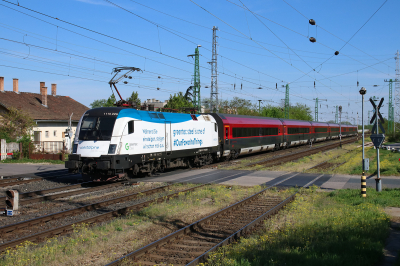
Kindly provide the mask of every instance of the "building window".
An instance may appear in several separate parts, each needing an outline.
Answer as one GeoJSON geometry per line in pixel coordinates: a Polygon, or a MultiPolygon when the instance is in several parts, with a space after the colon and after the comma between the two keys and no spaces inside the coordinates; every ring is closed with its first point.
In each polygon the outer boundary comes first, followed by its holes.
{"type": "Polygon", "coordinates": [[[49,138],[49,131],[45,131],[45,137],[48,138],[49,138]]]}
{"type": "Polygon", "coordinates": [[[55,138],[57,136],[56,132],[58,131],[54,130],[53,134],[55,138]]]}
{"type": "Polygon", "coordinates": [[[34,131],[34,141],[41,141],[41,131],[34,131]]]}

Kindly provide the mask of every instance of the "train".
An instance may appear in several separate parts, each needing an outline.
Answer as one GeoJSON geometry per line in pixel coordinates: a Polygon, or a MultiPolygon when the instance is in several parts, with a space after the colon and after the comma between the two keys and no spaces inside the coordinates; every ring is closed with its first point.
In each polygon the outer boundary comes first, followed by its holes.
{"type": "Polygon", "coordinates": [[[73,143],[72,152],[65,163],[65,167],[72,173],[80,173],[86,178],[98,181],[107,181],[133,178],[138,175],[151,175],[157,172],[163,172],[166,168],[181,167],[197,167],[223,160],[231,160],[246,154],[290,148],[294,146],[310,144],[322,141],[357,135],[357,126],[287,119],[215,113],[191,114],[148,111],[137,110],[132,108],[110,107],[101,107],[86,111],[79,121],[73,143]]]}

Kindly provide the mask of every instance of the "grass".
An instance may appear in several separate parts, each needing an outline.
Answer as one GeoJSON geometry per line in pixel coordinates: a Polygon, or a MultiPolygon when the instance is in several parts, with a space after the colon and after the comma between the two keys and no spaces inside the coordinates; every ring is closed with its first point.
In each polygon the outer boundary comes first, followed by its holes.
{"type": "MultiPolygon", "coordinates": [[[[97,226],[80,225],[75,227],[71,236],[67,237],[52,238],[44,244],[25,243],[13,250],[8,250],[0,261],[0,265],[74,265],[78,264],[87,265],[104,265],[128,253],[154,241],[176,230],[181,226],[187,225],[252,194],[260,190],[260,186],[250,187],[245,187],[217,185],[210,185],[187,194],[180,194],[178,198],[158,204],[154,204],[138,212],[133,212],[128,215],[97,226]]],[[[285,197],[284,193],[271,191],[271,194],[285,197]]]]}
{"type": "MultiPolygon", "coordinates": [[[[265,168],[260,165],[257,165],[253,167],[241,168],[245,170],[266,170],[277,171],[300,172],[304,172],[330,174],[341,174],[360,175],[362,172],[362,147],[356,147],[361,145],[362,141],[360,140],[351,144],[345,145],[340,149],[335,149],[305,157],[296,161],[286,163],[281,165],[265,168]],[[344,163],[336,168],[318,169],[307,169],[325,161],[330,163],[339,164],[344,163]]],[[[380,149],[380,174],[383,176],[400,176],[400,154],[386,150],[380,149]]],[[[370,158],[369,171],[365,173],[368,175],[377,175],[377,163],[376,150],[371,147],[365,147],[365,158],[370,158]]],[[[226,169],[234,169],[242,165],[259,160],[260,159],[245,159],[225,168],[226,169]]]]}
{"type": "MultiPolygon", "coordinates": [[[[355,174],[359,175],[362,171],[362,164],[361,166],[362,155],[361,148],[357,148],[357,149],[350,153],[345,155],[342,157],[332,161],[333,162],[342,162],[346,161],[346,163],[339,167],[334,170],[334,173],[355,174]]],[[[400,154],[396,153],[386,150],[380,149],[380,174],[383,176],[400,176],[400,161],[399,163],[400,154]]],[[[370,158],[369,169],[370,169],[367,173],[367,175],[373,174],[376,175],[377,173],[377,163],[376,150],[370,147],[365,148],[365,158],[370,158]]]]}
{"type": "Polygon", "coordinates": [[[24,158],[22,159],[7,159],[0,161],[2,163],[26,163],[41,164],[45,163],[46,164],[63,164],[66,162],[59,160],[46,160],[44,159],[40,160],[36,160],[24,158]]]}
{"type": "Polygon", "coordinates": [[[247,238],[243,238],[237,243],[230,245],[218,250],[211,255],[207,265],[241,266],[260,265],[305,265],[309,266],[330,265],[363,265],[377,265],[383,257],[382,250],[388,234],[389,224],[389,218],[383,211],[383,206],[399,206],[398,201],[400,190],[384,190],[379,198],[372,188],[367,190],[367,200],[360,200],[359,190],[342,190],[329,193],[316,193],[315,188],[301,191],[296,200],[278,215],[267,221],[263,230],[257,234],[247,238]]]}

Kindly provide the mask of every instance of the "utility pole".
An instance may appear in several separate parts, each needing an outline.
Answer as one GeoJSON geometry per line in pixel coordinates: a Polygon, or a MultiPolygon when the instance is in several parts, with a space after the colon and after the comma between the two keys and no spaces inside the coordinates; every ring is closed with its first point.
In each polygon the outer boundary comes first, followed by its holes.
{"type": "Polygon", "coordinates": [[[396,58],[395,56],[396,64],[396,68],[395,91],[396,96],[395,99],[395,106],[394,111],[395,109],[396,113],[394,116],[396,118],[394,121],[394,131],[395,129],[394,135],[396,131],[399,132],[400,130],[400,72],[399,59],[400,59],[399,55],[399,51],[397,49],[396,58]]]}
{"type": "Polygon", "coordinates": [[[259,102],[259,113],[261,114],[260,108],[260,104],[262,101],[263,100],[258,100],[259,102]]]}
{"type": "Polygon", "coordinates": [[[201,47],[201,45],[198,45],[195,49],[195,54],[189,55],[187,56],[193,57],[195,58],[194,73],[194,77],[193,75],[194,80],[193,91],[193,100],[192,102],[196,111],[199,112],[201,112],[201,107],[200,88],[200,81],[199,62],[199,47],[201,47]]]}
{"type": "Polygon", "coordinates": [[[316,99],[312,99],[316,101],[315,104],[315,121],[318,122],[318,101],[327,101],[327,99],[322,99],[314,98],[316,99]]]}
{"type": "Polygon", "coordinates": [[[217,29],[218,31],[218,27],[213,26],[213,32],[212,51],[211,72],[211,82],[210,103],[210,111],[213,112],[218,112],[218,108],[219,104],[218,99],[218,80],[217,59],[217,54],[218,56],[217,49],[217,40],[218,36],[216,34],[217,29]]]}
{"type": "Polygon", "coordinates": [[[339,106],[339,113],[340,119],[339,123],[340,127],[339,135],[340,139],[340,148],[342,148],[341,137],[342,137],[341,130],[341,120],[342,106],[339,106]]]}
{"type": "Polygon", "coordinates": [[[289,119],[289,110],[290,106],[289,101],[289,84],[286,84],[285,102],[285,112],[284,117],[285,119],[289,119]]]}
{"type": "MultiPolygon", "coordinates": [[[[362,197],[366,197],[366,179],[365,172],[366,168],[365,155],[365,149],[364,145],[365,141],[364,132],[364,96],[366,93],[367,92],[365,88],[363,86],[359,91],[362,96],[362,167],[361,186],[361,195],[362,197]]],[[[358,126],[357,124],[357,128],[358,130],[358,126]]]]}

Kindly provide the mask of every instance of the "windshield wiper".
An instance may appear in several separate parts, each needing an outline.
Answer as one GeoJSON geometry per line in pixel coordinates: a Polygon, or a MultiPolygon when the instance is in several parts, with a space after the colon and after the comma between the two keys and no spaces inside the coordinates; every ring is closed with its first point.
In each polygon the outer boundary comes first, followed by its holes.
{"type": "Polygon", "coordinates": [[[99,128],[99,131],[98,129],[100,137],[99,140],[103,140],[102,132],[99,128]]]}

